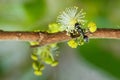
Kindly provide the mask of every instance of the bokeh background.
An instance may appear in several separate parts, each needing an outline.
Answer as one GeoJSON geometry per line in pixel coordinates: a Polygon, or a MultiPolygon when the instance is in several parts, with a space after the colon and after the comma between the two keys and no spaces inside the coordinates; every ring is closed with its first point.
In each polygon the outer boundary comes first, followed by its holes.
{"type": "MultiPolygon", "coordinates": [[[[91,39],[90,42],[85,44],[86,45],[81,46],[76,49],[72,49],[65,43],[67,42],[61,43],[59,43],[60,49],[59,65],[57,67],[53,68],[49,66],[44,70],[43,75],[44,76],[38,77],[33,74],[33,70],[31,66],[32,62],[30,58],[30,53],[31,55],[32,51],[28,42],[8,41],[0,41],[0,80],[120,80],[120,40],[100,39],[91,39]]],[[[98,28],[114,28],[119,29],[120,27],[120,0],[0,0],[0,29],[6,31],[30,31],[37,30],[39,29],[43,31],[47,29],[48,28],[48,24],[56,22],[56,19],[59,13],[68,7],[77,6],[81,9],[85,9],[83,10],[87,13],[86,16],[86,20],[96,22],[98,28]]]]}

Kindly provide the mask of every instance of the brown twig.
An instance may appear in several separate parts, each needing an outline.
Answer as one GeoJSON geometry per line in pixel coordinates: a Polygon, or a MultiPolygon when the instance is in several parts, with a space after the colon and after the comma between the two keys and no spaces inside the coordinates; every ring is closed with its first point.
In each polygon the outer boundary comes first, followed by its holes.
{"type": "MultiPolygon", "coordinates": [[[[1,31],[0,34],[0,40],[4,40],[2,41],[9,40],[14,40],[19,41],[17,40],[22,41],[38,41],[40,44],[40,46],[52,43],[60,42],[69,40],[70,38],[71,40],[71,37],[67,35],[66,36],[66,32],[50,33],[42,32],[11,32],[1,31]]],[[[88,37],[91,38],[106,38],[119,39],[120,37],[120,29],[98,29],[96,32],[92,33],[87,33],[88,37]]]]}
{"type": "Polygon", "coordinates": [[[90,38],[100,38],[101,40],[101,38],[114,39],[120,39],[120,29],[109,29],[105,28],[103,29],[97,29],[97,31],[93,33],[87,34],[90,38]]]}

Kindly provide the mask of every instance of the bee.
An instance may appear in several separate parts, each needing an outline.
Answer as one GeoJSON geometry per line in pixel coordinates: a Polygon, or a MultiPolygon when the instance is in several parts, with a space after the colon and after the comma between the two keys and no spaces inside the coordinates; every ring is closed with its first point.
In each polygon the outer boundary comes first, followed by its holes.
{"type": "Polygon", "coordinates": [[[72,38],[75,38],[77,34],[81,34],[81,37],[82,35],[85,42],[86,42],[90,41],[88,40],[88,36],[86,35],[85,34],[85,30],[81,28],[82,25],[81,24],[77,22],[76,24],[75,22],[75,29],[72,34],[71,32],[70,34],[72,38]],[[77,31],[77,32],[76,33],[76,31],[77,31]]]}

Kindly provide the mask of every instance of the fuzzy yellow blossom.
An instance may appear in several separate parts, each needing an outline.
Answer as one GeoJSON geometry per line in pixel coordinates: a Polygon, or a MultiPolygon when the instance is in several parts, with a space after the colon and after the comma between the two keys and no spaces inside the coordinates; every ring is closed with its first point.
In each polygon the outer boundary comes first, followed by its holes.
{"type": "Polygon", "coordinates": [[[88,27],[91,33],[92,31],[92,33],[95,32],[97,29],[96,24],[94,22],[90,22],[88,25],[88,27]]]}
{"type": "Polygon", "coordinates": [[[73,40],[68,41],[68,45],[72,48],[77,48],[78,44],[72,39],[73,40]]]}
{"type": "Polygon", "coordinates": [[[74,29],[75,31],[75,27],[74,27],[76,22],[81,23],[83,26],[86,22],[86,20],[84,20],[85,16],[85,14],[87,13],[83,12],[82,8],[79,12],[78,7],[74,6],[75,7],[66,8],[65,11],[64,11],[58,16],[57,21],[61,26],[61,29],[67,31],[67,33],[71,33],[74,29]]]}

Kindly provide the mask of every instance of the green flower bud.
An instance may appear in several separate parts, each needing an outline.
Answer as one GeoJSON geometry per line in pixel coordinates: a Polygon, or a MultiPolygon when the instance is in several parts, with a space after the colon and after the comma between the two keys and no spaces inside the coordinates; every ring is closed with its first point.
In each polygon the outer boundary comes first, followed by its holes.
{"type": "Polygon", "coordinates": [[[58,65],[58,61],[53,61],[51,65],[53,67],[57,66],[58,65]]]}
{"type": "Polygon", "coordinates": [[[39,68],[38,64],[35,62],[34,63],[33,61],[32,66],[34,70],[38,70],[39,68]]]}
{"type": "Polygon", "coordinates": [[[80,46],[84,45],[84,41],[80,41],[79,44],[80,46]]]}
{"type": "Polygon", "coordinates": [[[40,70],[44,70],[45,68],[45,66],[44,65],[40,65],[40,70]]]}
{"type": "Polygon", "coordinates": [[[42,71],[36,70],[35,69],[34,74],[37,76],[41,76],[42,75],[42,71]]]}
{"type": "Polygon", "coordinates": [[[31,54],[31,58],[32,60],[37,61],[38,59],[37,55],[31,54]]]}
{"type": "Polygon", "coordinates": [[[37,42],[33,41],[35,42],[32,41],[30,42],[29,42],[31,46],[38,45],[39,45],[39,42],[35,41],[37,42]]]}
{"type": "Polygon", "coordinates": [[[54,61],[50,58],[46,58],[45,61],[46,64],[50,64],[54,61]]]}

